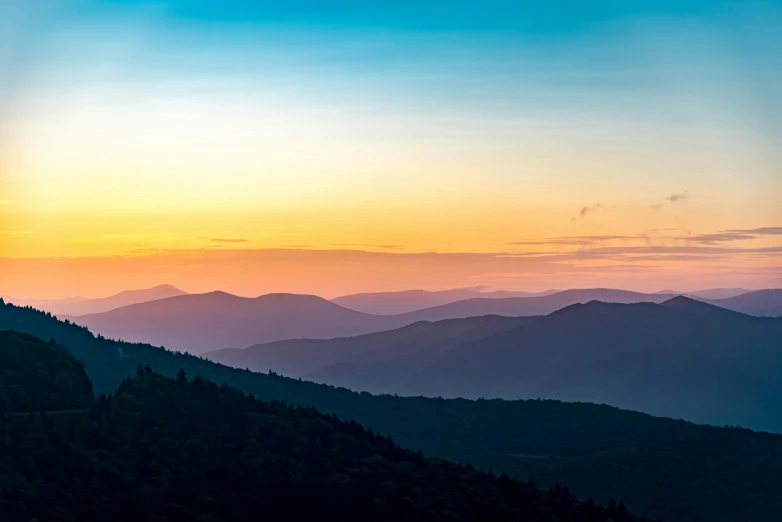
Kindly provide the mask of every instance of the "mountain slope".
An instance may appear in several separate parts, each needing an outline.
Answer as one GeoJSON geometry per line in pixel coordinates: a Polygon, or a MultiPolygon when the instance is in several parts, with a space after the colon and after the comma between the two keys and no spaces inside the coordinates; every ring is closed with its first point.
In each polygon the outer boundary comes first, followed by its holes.
{"type": "Polygon", "coordinates": [[[746,293],[733,297],[725,299],[702,299],[704,301],[723,308],[747,314],[763,317],[778,317],[782,316],[782,289],[765,289],[746,293]]]}
{"type": "Polygon", "coordinates": [[[304,381],[234,369],[194,357],[146,345],[117,342],[93,336],[85,329],[32,309],[0,305],[0,328],[21,330],[46,339],[53,337],[84,363],[98,393],[113,391],[122,379],[135,373],[138,364],[150,364],[154,370],[172,377],[182,367],[191,377],[197,374],[216,382],[224,382],[264,400],[278,399],[300,406],[312,406],[347,420],[352,419],[376,431],[390,434],[401,446],[461,462],[469,461],[477,468],[505,472],[513,476],[533,477],[538,485],[567,484],[580,497],[592,496],[604,504],[614,495],[634,511],[673,522],[690,522],[697,519],[715,522],[776,521],[782,519],[782,492],[778,487],[778,471],[782,463],[782,435],[703,426],[593,404],[535,400],[452,400],[359,393],[304,381]]]}
{"type": "Polygon", "coordinates": [[[595,302],[565,308],[524,326],[459,346],[421,372],[397,393],[455,397],[494,397],[509,398],[536,397],[606,403],[654,414],[682,418],[704,423],[740,425],[778,431],[782,426],[782,382],[778,371],[782,366],[782,321],[749,316],[719,309],[684,297],[680,297],[661,305],[646,303],[624,305],[595,302]]]}
{"type": "Polygon", "coordinates": [[[0,519],[10,522],[36,520],[114,520],[118,521],[159,520],[251,521],[261,517],[271,520],[486,520],[509,521],[519,520],[634,521],[624,506],[608,509],[575,502],[566,490],[544,492],[517,481],[477,472],[473,468],[436,460],[399,448],[390,439],[310,409],[288,409],[285,405],[259,402],[237,391],[200,379],[174,381],[150,372],[122,383],[111,401],[101,396],[88,413],[93,423],[64,425],[58,419],[39,422],[0,422],[3,444],[0,450],[0,519]]]}
{"type": "Polygon", "coordinates": [[[535,293],[516,291],[497,291],[485,292],[478,288],[461,288],[441,291],[411,290],[394,292],[362,293],[338,297],[331,300],[338,305],[358,311],[380,315],[394,315],[401,314],[472,298],[495,298],[526,297],[549,294],[555,291],[535,293]]]}
{"type": "Polygon", "coordinates": [[[244,298],[222,292],[204,294],[192,294],[128,306],[100,314],[81,316],[72,320],[106,336],[134,342],[150,342],[163,345],[176,350],[200,353],[226,347],[243,347],[258,343],[293,338],[326,338],[367,333],[385,329],[389,322],[387,318],[365,314],[344,308],[316,296],[285,294],[270,294],[255,298],[244,298]]]}
{"type": "Polygon", "coordinates": [[[690,292],[676,292],[691,297],[701,299],[722,299],[729,298],[750,292],[750,290],[739,288],[713,288],[711,289],[707,289],[690,292]]]}
{"type": "Polygon", "coordinates": [[[75,316],[104,312],[125,306],[182,295],[187,295],[187,293],[171,285],[160,285],[148,289],[132,290],[127,290],[111,296],[103,298],[91,299],[77,298],[61,300],[21,300],[9,299],[12,303],[23,306],[27,305],[50,312],[56,315],[75,316]]]}
{"type": "Polygon", "coordinates": [[[477,316],[490,314],[506,316],[528,316],[545,315],[570,305],[597,300],[606,302],[623,303],[653,302],[658,304],[675,296],[666,294],[645,294],[621,290],[607,289],[585,289],[583,290],[567,290],[544,296],[494,299],[476,298],[461,301],[397,316],[406,321],[417,321],[424,320],[435,321],[444,319],[477,316]]]}
{"type": "Polygon", "coordinates": [[[187,295],[128,306],[102,313],[68,318],[105,336],[136,342],[148,342],[198,354],[225,348],[242,348],[256,344],[288,339],[318,339],[354,336],[395,329],[418,322],[489,315],[514,317],[546,314],[570,304],[596,299],[619,302],[662,301],[673,296],[639,294],[618,290],[595,289],[566,291],[542,297],[488,299],[470,299],[406,314],[383,316],[357,312],[315,296],[287,294],[270,294],[254,298],[244,298],[221,292],[187,295]]]}
{"type": "Polygon", "coordinates": [[[654,414],[720,425],[731,424],[775,431],[782,429],[782,388],[776,372],[782,365],[782,321],[747,316],[693,299],[679,296],[659,304],[648,303],[625,305],[596,302],[568,307],[544,317],[510,318],[492,316],[419,323],[393,331],[355,337],[324,340],[292,340],[254,346],[244,350],[225,350],[208,354],[208,358],[231,366],[262,371],[272,370],[291,376],[374,393],[455,397],[545,398],[605,403],[654,414]]]}
{"type": "Polygon", "coordinates": [[[92,385],[88,379],[82,364],[66,351],[53,343],[46,343],[35,337],[25,334],[12,331],[0,331],[0,413],[29,412],[86,408],[92,400],[92,385]]]}
{"type": "Polygon", "coordinates": [[[678,296],[660,304],[662,307],[685,314],[691,314],[716,316],[720,316],[729,320],[736,319],[736,312],[692,298],[683,296],[678,296]]]}
{"type": "Polygon", "coordinates": [[[530,318],[511,318],[496,316],[485,316],[472,318],[447,320],[436,322],[420,322],[394,330],[344,338],[324,339],[292,339],[251,346],[245,349],[225,349],[204,354],[205,358],[230,366],[264,372],[271,370],[293,377],[304,377],[335,365],[387,364],[404,356],[421,360],[420,366],[439,357],[444,351],[463,342],[483,337],[524,324],[530,318]]]}

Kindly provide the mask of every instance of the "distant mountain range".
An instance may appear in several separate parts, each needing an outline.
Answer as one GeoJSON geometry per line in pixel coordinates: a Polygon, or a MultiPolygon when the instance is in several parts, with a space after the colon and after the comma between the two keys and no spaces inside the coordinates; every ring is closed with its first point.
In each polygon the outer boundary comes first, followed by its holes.
{"type": "MultiPolygon", "coordinates": [[[[437,320],[450,317],[495,314],[517,315],[521,313],[544,314],[551,311],[550,302],[571,303],[573,295],[580,299],[581,292],[590,292],[589,297],[596,299],[607,298],[616,302],[634,302],[642,296],[649,302],[658,302],[675,295],[685,295],[749,314],[765,316],[782,315],[782,298],[772,292],[764,291],[769,299],[763,299],[760,294],[733,301],[716,302],[755,292],[739,288],[718,288],[689,292],[665,290],[651,294],[646,294],[616,290],[549,290],[541,292],[507,291],[485,291],[480,286],[439,291],[409,290],[396,292],[362,293],[334,298],[330,301],[348,309],[373,315],[399,315],[410,314],[421,320],[437,320]],[[543,297],[556,294],[563,294],[551,301],[542,300],[538,302],[528,302],[520,307],[518,302],[506,301],[502,304],[484,304],[479,302],[457,305],[439,310],[422,311],[473,299],[485,299],[500,300],[515,298],[543,297]]],[[[6,301],[22,306],[29,306],[67,317],[74,317],[105,312],[130,305],[189,294],[171,285],[163,284],[148,289],[128,290],[103,298],[88,299],[80,296],[62,299],[27,299],[5,296],[6,301]]]]}
{"type": "Polygon", "coordinates": [[[741,294],[733,297],[722,299],[701,299],[704,301],[717,306],[731,310],[761,317],[778,317],[782,316],[782,289],[765,289],[741,294]]]}
{"type": "MultiPolygon", "coordinates": [[[[310,406],[391,436],[397,444],[430,455],[471,463],[474,467],[534,480],[542,488],[565,483],[582,499],[589,495],[603,504],[615,495],[634,511],[671,522],[690,522],[694,520],[775,522],[782,519],[782,493],[778,487],[779,468],[782,463],[782,436],[741,429],[729,429],[697,425],[594,404],[536,400],[519,401],[446,399],[369,394],[265,373],[255,373],[147,345],[118,342],[95,337],[87,330],[31,309],[0,305],[0,330],[13,329],[47,340],[54,339],[83,362],[97,394],[116,390],[121,381],[148,363],[154,371],[173,377],[181,367],[191,379],[195,376],[236,387],[260,400],[281,400],[291,405],[310,406]]],[[[754,391],[763,389],[767,376],[781,366],[773,360],[758,374],[748,374],[741,364],[730,370],[744,376],[744,390],[731,399],[725,392],[714,400],[724,402],[726,416],[719,424],[735,424],[732,412],[738,411],[754,391]]],[[[779,420],[778,393],[755,396],[755,411],[763,407],[768,413],[758,428],[779,420]]],[[[701,305],[697,308],[670,302],[666,312],[686,318],[726,313],[701,305]]],[[[721,345],[715,344],[715,355],[704,354],[705,363],[677,368],[682,375],[693,374],[693,388],[699,384],[699,367],[709,368],[708,360],[720,359],[721,345]]],[[[752,334],[743,339],[741,349],[749,353],[760,352],[752,334]]],[[[223,429],[218,412],[215,421],[223,437],[233,445],[232,431],[223,429]]],[[[609,371],[608,385],[633,377],[609,371]]],[[[191,443],[186,449],[197,460],[202,448],[191,443]]],[[[607,305],[621,309],[656,305],[607,305]]],[[[746,321],[772,323],[776,320],[742,318],[746,321]]],[[[139,431],[139,441],[149,434],[148,426],[139,431]]],[[[708,389],[703,390],[703,402],[709,407],[708,389]]],[[[521,329],[534,326],[538,320],[534,319],[521,329]]],[[[682,379],[673,372],[674,386],[682,379]]],[[[735,380],[728,380],[728,386],[734,388],[735,380]]],[[[235,478],[235,468],[226,471],[235,478]]],[[[286,435],[285,442],[297,442],[286,435]]],[[[136,401],[122,402],[133,407],[136,401]]],[[[136,419],[145,423],[146,415],[136,419]]]]}
{"type": "Polygon", "coordinates": [[[133,342],[147,342],[165,346],[171,349],[199,353],[223,347],[244,347],[252,344],[294,338],[326,338],[357,335],[388,329],[389,318],[349,310],[317,296],[288,294],[270,294],[255,298],[245,298],[222,292],[213,292],[204,294],[192,294],[136,304],[101,313],[69,318],[75,322],[107,337],[124,339],[133,342]]]}
{"type": "Polygon", "coordinates": [[[171,285],[160,285],[147,289],[127,290],[105,298],[88,299],[77,297],[57,300],[23,299],[6,298],[7,301],[20,306],[31,306],[37,309],[46,311],[56,315],[77,316],[104,312],[134,304],[183,295],[187,295],[187,293],[171,285]]]}
{"type": "MultiPolygon", "coordinates": [[[[540,297],[563,292],[559,290],[549,290],[541,292],[507,291],[485,291],[480,287],[472,287],[440,291],[410,290],[394,292],[362,293],[333,298],[332,302],[353,310],[380,315],[396,315],[444,305],[473,298],[494,299],[500,299],[520,297],[540,297]]],[[[666,290],[644,295],[660,295],[669,296],[682,295],[702,299],[725,299],[752,292],[741,288],[715,288],[689,292],[666,290]]],[[[577,292],[582,290],[570,290],[577,292]]]]}
{"type": "MultiPolygon", "coordinates": [[[[408,358],[412,368],[419,368],[434,361],[443,353],[468,340],[478,339],[523,325],[535,319],[524,317],[481,316],[472,318],[444,320],[435,323],[423,321],[394,330],[344,338],[324,339],[292,339],[256,345],[243,349],[230,348],[204,354],[208,359],[238,368],[249,368],[254,371],[266,372],[270,369],[287,376],[298,377],[321,375],[327,369],[336,365],[340,371],[350,372],[353,367],[362,369],[367,365],[380,364],[390,376],[405,370],[397,367],[391,368],[394,358],[408,358]]],[[[384,383],[380,382],[361,384],[364,380],[360,373],[355,373],[352,387],[356,389],[370,389],[376,384],[375,389],[385,388],[384,383]]],[[[373,372],[369,379],[379,379],[378,372],[373,372]]],[[[329,382],[329,377],[323,376],[320,382],[329,382]]]]}
{"type": "Polygon", "coordinates": [[[479,287],[475,288],[464,288],[439,291],[413,290],[394,292],[368,293],[361,293],[339,297],[331,300],[336,304],[354,310],[377,315],[394,315],[407,313],[426,308],[434,307],[472,298],[484,298],[497,299],[515,297],[530,297],[547,295],[558,291],[550,290],[542,292],[504,291],[484,291],[479,287]]]}
{"type": "Polygon", "coordinates": [[[751,292],[750,290],[739,288],[715,288],[690,292],[674,292],[676,293],[690,297],[708,299],[724,299],[751,292]]]}
{"type": "Polygon", "coordinates": [[[731,424],[778,430],[782,425],[782,385],[778,374],[782,364],[782,319],[757,318],[684,297],[676,297],[662,303],[611,304],[597,301],[572,305],[543,317],[506,318],[495,316],[417,323],[400,329],[352,338],[321,340],[292,340],[253,346],[244,350],[222,350],[206,354],[211,361],[258,371],[273,371],[318,382],[376,393],[474,398],[495,397],[510,399],[538,397],[563,400],[605,403],[649,413],[715,424],[731,424]]]}
{"type": "MultiPolygon", "coordinates": [[[[357,312],[316,296],[292,294],[270,294],[255,298],[247,298],[221,292],[182,295],[123,307],[106,312],[75,317],[63,316],[107,337],[164,345],[170,348],[197,354],[224,348],[242,348],[256,344],[289,339],[322,339],[353,336],[396,329],[417,322],[494,315],[514,317],[546,315],[570,305],[597,300],[616,303],[663,302],[675,296],[664,294],[647,294],[611,289],[588,289],[584,290],[568,290],[544,296],[505,298],[473,298],[399,315],[379,315],[357,312]]],[[[754,292],[745,299],[733,298],[720,302],[721,306],[739,311],[764,311],[763,315],[775,315],[772,309],[781,290],[754,292]]]]}
{"type": "Polygon", "coordinates": [[[570,305],[580,303],[584,303],[594,300],[617,303],[662,302],[673,298],[676,294],[646,294],[630,291],[611,289],[573,289],[537,297],[522,297],[497,299],[479,298],[473,298],[396,316],[408,324],[420,320],[435,321],[453,318],[461,318],[493,314],[511,317],[545,315],[570,305]]]}
{"type": "Polygon", "coordinates": [[[678,297],[661,304],[643,303],[626,305],[594,302],[569,306],[529,324],[484,338],[465,342],[413,375],[404,376],[393,391],[397,393],[452,397],[547,398],[610,404],[658,415],[687,419],[702,423],[752,426],[758,429],[777,429],[782,423],[782,388],[779,371],[782,366],[782,320],[751,317],[683,297],[678,297]]]}

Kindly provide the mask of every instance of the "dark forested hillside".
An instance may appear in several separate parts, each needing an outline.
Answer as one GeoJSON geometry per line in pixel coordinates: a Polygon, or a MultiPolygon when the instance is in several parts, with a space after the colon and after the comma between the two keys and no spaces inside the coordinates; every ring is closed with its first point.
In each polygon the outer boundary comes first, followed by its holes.
{"type": "Polygon", "coordinates": [[[114,397],[100,396],[88,413],[93,422],[77,428],[46,418],[39,421],[0,419],[0,520],[12,522],[105,520],[120,521],[158,520],[243,521],[257,520],[400,521],[414,520],[603,521],[629,522],[635,520],[621,504],[598,508],[591,499],[579,504],[564,487],[543,492],[528,484],[474,470],[473,466],[426,458],[421,454],[399,448],[390,438],[310,409],[295,409],[280,403],[262,403],[237,391],[197,377],[189,383],[183,375],[176,381],[151,373],[122,382],[114,397]]]}
{"type": "Polygon", "coordinates": [[[337,414],[341,419],[354,420],[375,431],[391,435],[397,444],[429,455],[462,462],[470,461],[475,467],[524,478],[533,477],[539,486],[546,487],[559,481],[581,498],[591,496],[603,504],[613,497],[624,502],[632,511],[676,522],[709,521],[725,522],[746,520],[776,522],[782,518],[782,492],[778,487],[778,475],[782,462],[782,436],[737,429],[708,427],[597,405],[551,401],[455,400],[370,395],[294,379],[230,368],[201,359],[149,346],[116,342],[94,337],[85,329],[59,321],[39,311],[6,305],[0,308],[0,329],[19,329],[46,339],[53,337],[86,364],[86,368],[98,392],[111,392],[141,364],[150,364],[155,371],[173,377],[179,370],[230,385],[263,400],[277,399],[299,406],[313,406],[325,413],[337,414]]]}
{"type": "Polygon", "coordinates": [[[84,370],[82,363],[62,348],[29,335],[11,331],[0,331],[0,413],[38,412],[48,410],[63,410],[85,408],[92,402],[92,386],[84,370]]]}

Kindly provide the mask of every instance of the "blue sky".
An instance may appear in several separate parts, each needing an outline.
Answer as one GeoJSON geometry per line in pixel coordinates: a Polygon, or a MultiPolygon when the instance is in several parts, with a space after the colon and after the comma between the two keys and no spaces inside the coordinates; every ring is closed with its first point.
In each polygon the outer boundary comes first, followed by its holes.
{"type": "MultiPolygon", "coordinates": [[[[633,1],[475,2],[291,2],[0,0],[0,218],[10,240],[0,241],[0,254],[45,256],[114,254],[153,247],[190,248],[199,245],[196,237],[242,237],[247,247],[298,245],[389,244],[413,251],[499,252],[515,241],[580,236],[620,236],[653,243],[728,230],[774,227],[782,223],[782,6],[781,2],[633,1]],[[212,231],[215,214],[245,213],[212,231]],[[269,212],[256,228],[246,214],[269,212]],[[649,230],[675,230],[665,240],[649,230]],[[687,194],[677,205],[665,198],[687,194]]],[[[757,246],[775,247],[767,236],[757,246]]],[[[720,268],[736,272],[739,262],[720,268]]]]}
{"type": "MultiPolygon", "coordinates": [[[[531,1],[430,1],[426,2],[403,0],[394,2],[380,1],[299,1],[277,2],[247,1],[219,2],[205,0],[165,2],[167,11],[175,17],[211,21],[289,23],[295,25],[353,27],[423,31],[513,32],[542,33],[565,33],[586,29],[591,24],[619,18],[639,16],[679,16],[728,12],[737,4],[709,1],[673,1],[665,0],[603,1],[585,2],[577,0],[531,1]]],[[[145,5],[151,2],[129,1],[116,4],[145,5]]]]}

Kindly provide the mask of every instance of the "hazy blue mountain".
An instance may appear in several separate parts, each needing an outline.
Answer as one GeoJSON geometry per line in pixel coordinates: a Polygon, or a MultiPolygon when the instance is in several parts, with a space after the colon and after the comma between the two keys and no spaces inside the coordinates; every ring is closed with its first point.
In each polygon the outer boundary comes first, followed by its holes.
{"type": "MultiPolygon", "coordinates": [[[[349,309],[315,296],[287,294],[271,294],[255,298],[240,297],[222,292],[186,295],[140,303],[101,313],[69,318],[107,337],[158,344],[178,350],[202,353],[228,348],[238,348],[287,339],[325,339],[353,336],[391,330],[419,322],[490,315],[513,317],[546,315],[570,305],[595,300],[618,303],[664,302],[673,296],[665,294],[647,294],[611,289],[566,290],[545,296],[512,298],[474,298],[404,314],[387,316],[368,314],[349,309]]],[[[782,291],[762,291],[731,298],[732,308],[759,314],[773,307],[782,291]]]]}
{"type": "Polygon", "coordinates": [[[654,414],[712,424],[738,425],[773,431],[782,430],[782,320],[755,317],[728,311],[683,296],[664,303],[614,304],[595,302],[571,306],[517,328],[463,344],[447,353],[394,392],[451,397],[490,397],[511,398],[534,397],[604,403],[654,414]]]}
{"type": "Polygon", "coordinates": [[[241,297],[221,292],[180,296],[127,306],[103,313],[68,318],[107,337],[162,345],[178,350],[202,353],[227,348],[242,348],[257,344],[286,339],[322,339],[353,336],[395,329],[418,322],[489,315],[514,317],[546,314],[570,304],[597,299],[616,302],[661,301],[671,296],[642,294],[618,290],[595,289],[591,290],[571,290],[540,297],[471,299],[405,314],[386,316],[367,314],[346,308],[316,296],[289,294],[270,294],[254,298],[241,297]]]}
{"type": "Polygon", "coordinates": [[[622,290],[608,289],[574,289],[543,296],[494,299],[480,298],[473,298],[397,316],[405,319],[411,322],[423,320],[435,321],[444,319],[476,316],[492,314],[506,316],[526,316],[545,315],[574,304],[596,300],[615,303],[662,302],[676,296],[667,294],[646,294],[622,290]]]}
{"type": "Polygon", "coordinates": [[[729,298],[723,299],[703,299],[707,302],[724,308],[752,315],[763,317],[777,317],[782,316],[782,289],[765,289],[746,293],[729,298]]]}
{"type": "Polygon", "coordinates": [[[540,292],[506,291],[484,291],[479,287],[439,291],[411,290],[394,292],[362,293],[344,296],[332,299],[332,302],[351,309],[367,313],[382,315],[392,315],[401,314],[472,298],[488,298],[493,299],[515,297],[527,297],[545,295],[556,292],[555,290],[540,292]]]}
{"type": "Polygon", "coordinates": [[[10,302],[20,306],[31,306],[41,310],[45,306],[56,306],[82,302],[87,300],[85,297],[77,296],[59,299],[36,299],[18,298],[11,296],[4,295],[3,297],[6,302],[10,302]]]}
{"type": "Polygon", "coordinates": [[[355,337],[324,340],[293,340],[257,345],[245,350],[223,350],[208,354],[210,359],[236,367],[275,372],[333,385],[376,393],[454,397],[515,399],[535,397],[611,404],[648,413],[719,425],[730,424],[775,431],[782,430],[782,320],[752,317],[683,296],[659,303],[614,304],[594,301],[570,306],[545,316],[514,318],[491,316],[418,323],[396,330],[355,337]]]}
{"type": "Polygon", "coordinates": [[[708,299],[722,299],[729,298],[750,292],[750,290],[739,288],[713,288],[711,289],[707,289],[689,292],[676,292],[690,297],[708,299]]]}
{"type": "MultiPolygon", "coordinates": [[[[377,364],[386,367],[402,359],[416,363],[409,366],[409,370],[416,370],[438,358],[444,352],[466,341],[480,338],[525,324],[531,318],[512,318],[497,316],[482,316],[473,318],[444,320],[435,323],[423,321],[394,330],[344,338],[324,339],[293,339],[255,345],[245,349],[225,349],[204,354],[205,358],[231,366],[263,372],[270,370],[292,377],[307,377],[333,365],[360,365],[377,364]]],[[[396,378],[388,367],[386,374],[396,378]]],[[[363,375],[355,374],[356,379],[362,379],[363,375]]],[[[375,374],[375,384],[380,385],[375,374]]],[[[402,368],[395,367],[398,373],[402,368]]]]}
{"type": "Polygon", "coordinates": [[[136,342],[147,342],[162,345],[176,350],[200,353],[226,347],[244,347],[252,344],[294,338],[327,338],[360,334],[383,330],[396,326],[398,321],[350,310],[316,296],[288,294],[270,294],[255,298],[245,298],[222,292],[191,294],[127,306],[103,313],[72,318],[75,322],[107,337],[136,342]]]}
{"type": "Polygon", "coordinates": [[[105,298],[87,299],[79,297],[59,300],[30,300],[6,298],[6,301],[22,306],[29,306],[50,312],[55,315],[76,316],[105,312],[128,305],[140,303],[182,295],[186,295],[187,293],[171,285],[159,285],[151,288],[135,290],[127,290],[105,298]]]}

